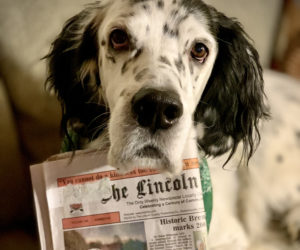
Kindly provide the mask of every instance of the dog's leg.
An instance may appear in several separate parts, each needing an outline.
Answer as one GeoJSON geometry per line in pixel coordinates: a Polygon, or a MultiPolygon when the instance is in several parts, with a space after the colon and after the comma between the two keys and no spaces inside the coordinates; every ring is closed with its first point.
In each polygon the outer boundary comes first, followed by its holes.
{"type": "Polygon", "coordinates": [[[299,240],[300,242],[300,204],[298,204],[298,205],[289,210],[285,218],[284,222],[286,226],[288,232],[290,236],[291,240],[295,241],[299,240]]]}
{"type": "Polygon", "coordinates": [[[265,235],[267,228],[267,224],[269,221],[269,213],[265,196],[263,192],[265,190],[261,186],[259,181],[252,181],[255,180],[259,180],[262,178],[252,178],[253,176],[245,169],[239,172],[239,179],[240,183],[239,194],[239,208],[240,216],[245,226],[248,235],[250,235],[252,240],[256,241],[265,235]]]}
{"type": "Polygon", "coordinates": [[[237,204],[238,182],[236,170],[230,170],[230,163],[228,163],[224,169],[220,166],[224,163],[224,159],[215,159],[209,162],[211,173],[213,188],[213,213],[211,226],[209,234],[209,245],[211,250],[246,250],[248,247],[248,240],[243,227],[237,215],[237,204]]]}

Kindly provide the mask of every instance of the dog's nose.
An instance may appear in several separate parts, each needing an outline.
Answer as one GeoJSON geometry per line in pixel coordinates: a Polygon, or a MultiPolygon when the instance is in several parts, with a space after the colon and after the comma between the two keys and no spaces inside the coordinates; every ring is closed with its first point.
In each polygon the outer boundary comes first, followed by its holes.
{"type": "Polygon", "coordinates": [[[178,94],[173,91],[167,90],[159,90],[147,88],[143,88],[136,93],[132,100],[132,112],[134,117],[142,127],[150,128],[151,131],[154,132],[159,129],[167,129],[174,125],[182,115],[183,111],[183,107],[178,94]]]}

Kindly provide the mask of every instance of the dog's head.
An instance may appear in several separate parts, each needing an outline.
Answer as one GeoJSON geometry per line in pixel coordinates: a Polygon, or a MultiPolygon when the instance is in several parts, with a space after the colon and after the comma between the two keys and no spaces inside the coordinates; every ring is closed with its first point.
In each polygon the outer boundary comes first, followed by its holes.
{"type": "Polygon", "coordinates": [[[257,126],[258,120],[267,115],[264,100],[262,72],[257,53],[238,22],[225,16],[199,0],[103,0],[89,6],[83,11],[69,20],[56,40],[48,56],[49,64],[49,81],[56,91],[62,103],[63,113],[62,125],[65,130],[69,128],[75,130],[90,143],[99,148],[108,148],[109,164],[128,170],[134,166],[163,167],[169,171],[178,172],[181,168],[185,143],[192,132],[196,132],[195,142],[206,154],[215,156],[230,151],[234,153],[239,142],[243,141],[245,153],[251,157],[258,133],[257,126]]]}

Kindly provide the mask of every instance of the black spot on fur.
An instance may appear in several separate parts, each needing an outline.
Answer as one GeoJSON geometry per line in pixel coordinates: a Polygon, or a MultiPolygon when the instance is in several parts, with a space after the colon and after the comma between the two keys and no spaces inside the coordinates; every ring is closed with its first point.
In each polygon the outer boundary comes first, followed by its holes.
{"type": "Polygon", "coordinates": [[[179,35],[179,31],[178,29],[172,30],[174,29],[170,29],[169,25],[166,23],[163,27],[163,34],[168,35],[171,37],[178,37],[179,35]]]}
{"type": "Polygon", "coordinates": [[[170,30],[169,35],[172,37],[178,37],[179,35],[179,30],[177,29],[173,30],[170,30]]]}
{"type": "Polygon", "coordinates": [[[112,55],[106,54],[106,58],[110,61],[115,64],[116,62],[115,56],[114,58],[112,55]]]}
{"type": "Polygon", "coordinates": [[[179,35],[179,30],[177,29],[175,30],[171,30],[170,33],[169,33],[171,37],[178,37],[179,35]]]}
{"type": "Polygon", "coordinates": [[[139,48],[141,49],[138,49],[136,53],[133,58],[134,59],[138,59],[136,58],[140,57],[141,53],[142,55],[143,49],[139,48]]]}
{"type": "Polygon", "coordinates": [[[189,62],[189,67],[191,75],[195,74],[194,73],[194,69],[193,64],[192,62],[189,62]]]}
{"type": "Polygon", "coordinates": [[[279,163],[282,163],[284,161],[284,157],[280,154],[279,153],[276,157],[276,161],[279,163]]]}
{"type": "Polygon", "coordinates": [[[185,71],[185,67],[183,63],[182,58],[180,55],[177,60],[174,60],[174,63],[179,73],[183,71],[185,71]]]}
{"type": "Polygon", "coordinates": [[[196,81],[194,82],[197,82],[199,78],[199,76],[197,75],[194,80],[196,81]]]}
{"type": "Polygon", "coordinates": [[[150,6],[147,4],[143,4],[143,6],[142,6],[144,10],[149,11],[150,11],[150,6]]]}
{"type": "Polygon", "coordinates": [[[178,82],[181,89],[183,87],[182,84],[181,80],[178,78],[178,82]]]}
{"type": "Polygon", "coordinates": [[[102,40],[101,45],[103,46],[107,45],[106,44],[105,40],[102,40]]]}
{"type": "Polygon", "coordinates": [[[133,4],[136,4],[148,2],[151,0],[131,0],[132,5],[133,4]]]}
{"type": "Polygon", "coordinates": [[[184,47],[185,47],[185,51],[187,49],[189,42],[189,40],[187,40],[184,47]]]}
{"type": "Polygon", "coordinates": [[[123,65],[122,64],[121,72],[122,74],[126,73],[128,69],[128,65],[129,61],[125,61],[123,65]]]}
{"type": "Polygon", "coordinates": [[[162,69],[166,69],[168,68],[164,65],[159,65],[158,67],[162,69]]]}
{"type": "Polygon", "coordinates": [[[295,135],[298,141],[299,140],[300,142],[300,131],[298,130],[299,131],[295,131],[295,135]]]}
{"type": "Polygon", "coordinates": [[[164,23],[163,29],[163,33],[166,34],[169,32],[169,27],[167,23],[165,25],[164,23]]]}
{"type": "Polygon", "coordinates": [[[135,12],[132,12],[128,13],[120,15],[120,18],[124,18],[124,19],[128,18],[133,17],[135,16],[135,12]]]}
{"type": "Polygon", "coordinates": [[[126,91],[125,88],[123,91],[122,89],[122,93],[121,91],[120,97],[123,97],[125,95],[126,91]]]}
{"type": "Polygon", "coordinates": [[[142,69],[139,73],[136,74],[135,79],[138,83],[139,82],[143,79],[145,75],[148,71],[148,69],[144,68],[146,69],[142,69]]]}
{"type": "Polygon", "coordinates": [[[138,68],[138,66],[135,66],[133,69],[133,74],[134,76],[138,68]]]}
{"type": "Polygon", "coordinates": [[[189,17],[189,14],[187,14],[185,15],[180,17],[177,23],[177,25],[178,25],[189,17]]]}
{"type": "Polygon", "coordinates": [[[173,10],[171,13],[171,19],[172,17],[175,21],[175,25],[173,26],[178,27],[179,27],[180,24],[189,17],[189,14],[187,13],[183,15],[180,15],[178,10],[173,10]]]}
{"type": "Polygon", "coordinates": [[[163,9],[164,7],[164,2],[162,0],[158,0],[157,5],[157,6],[159,9],[163,9]]]}
{"type": "Polygon", "coordinates": [[[178,15],[179,11],[176,9],[177,10],[172,10],[171,15],[172,18],[174,18],[178,15]]]}
{"type": "Polygon", "coordinates": [[[169,66],[171,66],[171,62],[169,60],[166,56],[160,56],[159,61],[169,66]]]}

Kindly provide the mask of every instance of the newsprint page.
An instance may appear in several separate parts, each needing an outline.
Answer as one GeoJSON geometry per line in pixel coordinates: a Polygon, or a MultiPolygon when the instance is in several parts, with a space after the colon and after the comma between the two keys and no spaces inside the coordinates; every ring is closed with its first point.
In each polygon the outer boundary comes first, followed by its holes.
{"type": "Polygon", "coordinates": [[[37,165],[31,166],[31,171],[36,211],[42,250],[146,250],[172,250],[207,250],[207,232],[199,169],[198,157],[190,157],[183,160],[183,171],[178,175],[163,174],[152,169],[136,169],[126,174],[119,174],[115,168],[107,165],[105,154],[95,151],[76,151],[75,156],[70,153],[58,155],[47,161],[37,165]]]}

